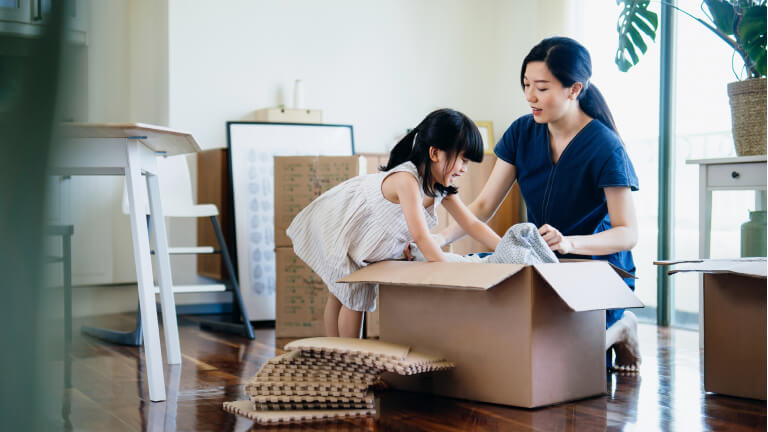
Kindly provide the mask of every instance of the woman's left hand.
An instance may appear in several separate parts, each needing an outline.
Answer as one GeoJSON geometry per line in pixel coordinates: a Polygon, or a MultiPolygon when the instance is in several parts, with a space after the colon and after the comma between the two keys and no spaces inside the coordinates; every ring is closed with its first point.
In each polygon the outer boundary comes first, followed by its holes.
{"type": "Polygon", "coordinates": [[[564,254],[570,253],[574,249],[573,242],[567,236],[563,236],[557,229],[547,224],[540,226],[538,231],[542,236],[551,250],[564,254]]]}

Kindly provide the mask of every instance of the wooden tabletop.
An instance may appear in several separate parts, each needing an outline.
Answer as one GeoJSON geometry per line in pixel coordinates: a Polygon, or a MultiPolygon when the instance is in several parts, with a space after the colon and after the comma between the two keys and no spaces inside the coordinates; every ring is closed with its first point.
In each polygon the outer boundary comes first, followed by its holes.
{"type": "Polygon", "coordinates": [[[149,148],[156,152],[172,155],[200,152],[201,148],[195,139],[190,133],[161,126],[139,123],[62,123],[62,135],[66,137],[79,138],[136,138],[149,148]]]}

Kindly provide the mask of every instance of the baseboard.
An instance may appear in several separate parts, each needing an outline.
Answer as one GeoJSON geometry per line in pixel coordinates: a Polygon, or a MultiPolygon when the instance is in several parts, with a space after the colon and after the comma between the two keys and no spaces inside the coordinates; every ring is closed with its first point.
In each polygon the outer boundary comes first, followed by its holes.
{"type": "MultiPolygon", "coordinates": [[[[176,309],[177,315],[218,315],[232,313],[232,303],[206,303],[204,304],[192,304],[176,305],[176,309]]],[[[161,305],[158,302],[156,305],[159,313],[161,310],[161,305]]]]}

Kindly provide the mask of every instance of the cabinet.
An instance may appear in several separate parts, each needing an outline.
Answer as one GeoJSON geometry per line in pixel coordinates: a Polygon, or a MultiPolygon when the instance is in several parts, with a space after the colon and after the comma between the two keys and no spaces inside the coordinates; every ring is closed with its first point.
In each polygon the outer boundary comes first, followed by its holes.
{"type": "MultiPolygon", "coordinates": [[[[53,4],[55,0],[0,0],[0,34],[10,34],[25,37],[33,37],[41,35],[47,24],[53,4]]],[[[88,7],[88,0],[72,0],[63,4],[67,6],[64,12],[68,38],[71,43],[86,44],[88,7]]]]}

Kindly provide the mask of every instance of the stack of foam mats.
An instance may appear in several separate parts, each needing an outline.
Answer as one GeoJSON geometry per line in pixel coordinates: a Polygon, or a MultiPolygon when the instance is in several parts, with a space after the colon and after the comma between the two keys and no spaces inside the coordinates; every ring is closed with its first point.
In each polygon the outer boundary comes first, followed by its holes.
{"type": "Polygon", "coordinates": [[[276,357],[266,362],[258,373],[246,383],[245,390],[250,399],[224,403],[224,410],[250,419],[260,424],[299,423],[376,415],[373,388],[380,380],[380,376],[385,372],[407,375],[437,371],[453,368],[453,364],[440,357],[413,352],[406,346],[374,340],[320,337],[297,340],[286,345],[287,353],[276,357]]]}

